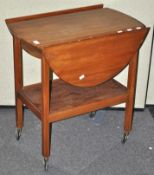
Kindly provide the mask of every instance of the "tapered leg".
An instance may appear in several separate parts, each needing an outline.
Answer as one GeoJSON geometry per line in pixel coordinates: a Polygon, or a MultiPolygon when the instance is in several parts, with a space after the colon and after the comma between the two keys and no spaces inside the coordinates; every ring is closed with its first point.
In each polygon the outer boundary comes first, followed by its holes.
{"type": "Polygon", "coordinates": [[[126,104],[125,116],[124,125],[124,136],[122,141],[124,144],[127,139],[128,135],[132,128],[133,114],[134,103],[135,95],[136,81],[137,71],[138,55],[137,53],[136,53],[130,62],[129,67],[128,78],[128,82],[127,86],[128,90],[128,98],[126,104]]]}
{"type": "Polygon", "coordinates": [[[13,39],[14,55],[14,63],[15,79],[15,93],[16,109],[16,124],[17,130],[16,137],[18,141],[21,135],[21,131],[23,126],[23,105],[22,101],[18,98],[17,93],[23,86],[23,80],[22,63],[22,50],[20,42],[20,40],[16,38],[13,39]]]}
{"type": "Polygon", "coordinates": [[[50,104],[49,98],[50,92],[50,88],[49,81],[50,83],[49,72],[49,67],[44,57],[42,59],[41,65],[42,63],[42,152],[44,159],[44,167],[46,171],[47,169],[47,162],[50,155],[50,151],[51,135],[51,127],[52,127],[48,120],[49,112],[49,102],[50,104]]]}

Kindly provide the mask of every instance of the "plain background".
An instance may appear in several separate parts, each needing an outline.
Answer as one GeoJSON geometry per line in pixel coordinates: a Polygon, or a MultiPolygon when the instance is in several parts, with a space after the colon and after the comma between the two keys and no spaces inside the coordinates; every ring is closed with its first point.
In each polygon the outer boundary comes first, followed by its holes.
{"type": "MultiPolygon", "coordinates": [[[[153,10],[154,6],[154,1],[152,0],[144,1],[146,0],[124,0],[87,0],[55,0],[20,0],[16,1],[8,0],[6,1],[0,0],[0,105],[14,105],[14,80],[13,61],[12,42],[12,38],[5,24],[5,19],[20,16],[46,12],[64,9],[79,7],[83,6],[103,3],[105,7],[110,7],[119,10],[136,18],[142,22],[147,26],[153,28],[154,20],[153,10]]],[[[145,104],[148,79],[149,74],[150,62],[150,50],[151,52],[152,35],[153,31],[152,28],[140,52],[137,87],[136,100],[136,107],[143,108],[145,104]]],[[[29,84],[35,82],[40,81],[40,61],[30,56],[24,52],[24,83],[29,84]]],[[[154,104],[154,93],[151,91],[154,87],[154,78],[151,76],[154,75],[154,57],[151,62],[151,66],[150,83],[148,93],[147,104],[154,104]]],[[[126,85],[127,79],[127,68],[116,78],[126,85]]]]}

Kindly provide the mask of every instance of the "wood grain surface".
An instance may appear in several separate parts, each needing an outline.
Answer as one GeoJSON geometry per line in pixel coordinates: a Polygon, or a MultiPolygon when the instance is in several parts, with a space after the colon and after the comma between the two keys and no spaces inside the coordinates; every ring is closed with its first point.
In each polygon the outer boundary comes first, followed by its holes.
{"type": "Polygon", "coordinates": [[[78,86],[87,87],[94,86],[100,83],[104,82],[113,77],[121,71],[129,62],[141,45],[146,34],[148,30],[144,28],[138,31],[136,30],[129,32],[124,32],[119,34],[115,34],[107,36],[91,39],[73,43],[67,44],[62,44],[58,46],[52,47],[45,49],[45,56],[49,63],[50,67],[60,78],[69,83],[78,86]]]}
{"type": "MultiPolygon", "coordinates": [[[[51,122],[56,121],[75,116],[76,115],[81,114],[95,110],[100,108],[105,107],[119,103],[125,102],[127,98],[127,88],[122,85],[116,81],[115,80],[111,80],[97,86],[90,88],[85,88],[73,86],[68,84],[61,80],[53,80],[52,89],[52,93],[51,93],[49,98],[51,99],[50,108],[49,121],[51,122]]],[[[42,107],[41,100],[41,84],[36,84],[25,87],[18,92],[18,95],[30,109],[33,109],[33,111],[41,120],[41,111],[42,107]]]]}
{"type": "Polygon", "coordinates": [[[108,8],[104,8],[102,9],[95,9],[78,12],[74,13],[52,16],[41,17],[37,19],[27,20],[20,21],[15,23],[7,23],[8,26],[12,34],[21,39],[35,46],[40,48],[48,46],[80,40],[86,39],[92,37],[103,35],[111,33],[115,33],[120,30],[125,31],[130,28],[134,29],[137,27],[145,27],[142,23],[133,18],[122,13],[108,8]],[[35,44],[32,42],[36,40],[39,41],[39,44],[35,44]]]}

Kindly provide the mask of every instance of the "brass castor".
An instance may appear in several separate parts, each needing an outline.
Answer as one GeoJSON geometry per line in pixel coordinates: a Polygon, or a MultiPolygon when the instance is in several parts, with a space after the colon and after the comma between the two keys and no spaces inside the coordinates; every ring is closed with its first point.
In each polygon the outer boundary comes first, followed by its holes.
{"type": "Polygon", "coordinates": [[[48,163],[48,158],[44,157],[44,170],[47,171],[48,171],[48,166],[49,168],[48,163]]]}
{"type": "Polygon", "coordinates": [[[129,133],[125,133],[124,132],[123,137],[121,141],[122,144],[125,144],[128,138],[129,133]]]}
{"type": "Polygon", "coordinates": [[[21,136],[22,130],[21,128],[16,128],[16,134],[15,132],[16,138],[17,142],[19,140],[21,136]]]}
{"type": "Polygon", "coordinates": [[[90,118],[93,119],[95,118],[96,112],[97,111],[92,111],[89,115],[90,118]]]}

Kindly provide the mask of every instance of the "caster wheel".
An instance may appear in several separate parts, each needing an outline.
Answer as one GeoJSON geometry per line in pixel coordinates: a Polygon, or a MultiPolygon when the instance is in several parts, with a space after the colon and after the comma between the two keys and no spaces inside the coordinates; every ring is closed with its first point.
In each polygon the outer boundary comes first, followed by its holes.
{"type": "Polygon", "coordinates": [[[89,116],[91,119],[94,119],[96,114],[96,111],[94,111],[90,113],[89,116]]]}
{"type": "Polygon", "coordinates": [[[18,141],[19,140],[21,136],[22,130],[21,128],[17,128],[16,131],[16,140],[18,141]]]}
{"type": "Polygon", "coordinates": [[[124,133],[123,137],[121,141],[122,144],[125,144],[128,138],[129,133],[124,133]]]}
{"type": "Polygon", "coordinates": [[[47,171],[48,171],[48,158],[44,158],[44,170],[47,171]]]}

